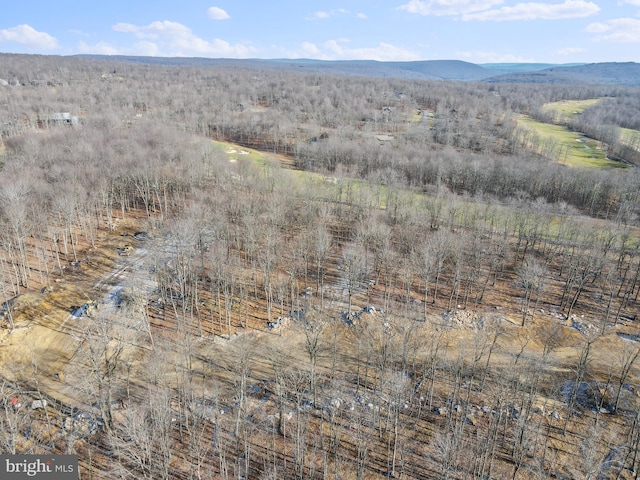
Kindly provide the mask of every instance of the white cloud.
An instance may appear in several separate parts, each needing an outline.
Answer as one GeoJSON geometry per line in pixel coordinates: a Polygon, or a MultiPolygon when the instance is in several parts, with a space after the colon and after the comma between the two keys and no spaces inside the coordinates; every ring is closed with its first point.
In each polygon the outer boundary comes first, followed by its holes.
{"type": "Polygon", "coordinates": [[[596,36],[596,40],[601,41],[621,43],[640,43],[640,20],[632,18],[621,18],[608,21],[604,23],[593,23],[587,26],[586,31],[592,33],[601,34],[596,36]]]}
{"type": "Polygon", "coordinates": [[[84,42],[80,42],[78,49],[81,53],[107,55],[125,55],[148,56],[162,56],[163,54],[156,43],[148,41],[140,41],[130,46],[124,47],[116,47],[106,42],[98,42],[97,44],[91,45],[84,42]]]}
{"type": "MultiPolygon", "coordinates": [[[[350,14],[350,11],[343,8],[338,8],[340,9],[336,9],[329,11],[319,11],[315,12],[312,16],[304,18],[307,20],[323,20],[328,19],[334,17],[338,15],[343,15],[350,14]]],[[[357,14],[358,18],[361,18],[358,16],[362,14],[357,14]]]]}
{"type": "Polygon", "coordinates": [[[464,60],[476,63],[536,63],[534,59],[511,54],[503,54],[494,52],[472,51],[463,51],[461,52],[456,52],[457,57],[464,60]]]}
{"type": "Polygon", "coordinates": [[[213,6],[215,7],[210,7],[207,11],[207,13],[208,17],[214,20],[225,20],[230,18],[230,17],[226,11],[218,7],[213,6]]]}
{"type": "MultiPolygon", "coordinates": [[[[111,28],[117,32],[134,34],[137,38],[147,42],[140,42],[131,47],[127,47],[118,51],[129,51],[133,48],[137,51],[156,51],[152,55],[165,56],[195,56],[244,58],[255,55],[256,50],[253,46],[238,44],[234,45],[220,39],[209,41],[203,39],[195,35],[190,28],[180,23],[168,21],[157,21],[145,26],[141,26],[125,23],[117,23],[111,28]]],[[[146,53],[135,53],[141,55],[146,55],[146,53]]]]}
{"type": "Polygon", "coordinates": [[[112,28],[115,32],[132,33],[138,38],[143,39],[158,39],[162,37],[185,38],[193,36],[191,29],[184,25],[176,22],[166,21],[156,21],[146,26],[139,26],[127,23],[121,23],[115,24],[112,28]]]}
{"type": "Polygon", "coordinates": [[[356,17],[359,19],[363,19],[362,20],[368,19],[368,16],[366,14],[362,13],[358,13],[357,15],[356,13],[356,17]]]}
{"type": "Polygon", "coordinates": [[[84,37],[88,37],[92,36],[90,34],[78,29],[69,29],[68,32],[73,34],[76,35],[84,37]]]}
{"type": "Polygon", "coordinates": [[[463,15],[461,20],[496,21],[531,20],[541,19],[550,20],[578,18],[582,18],[596,14],[600,11],[600,7],[594,3],[584,0],[566,0],[562,3],[556,4],[549,4],[536,2],[520,3],[513,6],[507,6],[497,9],[489,10],[463,15]]]}
{"type": "Polygon", "coordinates": [[[585,49],[578,47],[565,47],[567,48],[563,48],[556,51],[557,54],[563,56],[568,55],[572,55],[577,53],[581,53],[585,51],[585,49]]]}
{"type": "Polygon", "coordinates": [[[0,30],[0,42],[8,41],[17,43],[33,49],[42,50],[55,50],[58,46],[58,42],[54,37],[44,32],[40,32],[36,30],[28,24],[22,24],[11,28],[0,30]]]}
{"type": "Polygon", "coordinates": [[[311,58],[321,60],[367,60],[390,61],[402,61],[419,60],[420,56],[416,53],[381,41],[376,47],[351,48],[346,48],[343,44],[349,41],[345,39],[339,40],[330,40],[319,46],[313,43],[307,42],[302,44],[301,50],[293,52],[289,52],[289,56],[293,58],[311,58]]]}
{"type": "Polygon", "coordinates": [[[111,55],[117,55],[122,53],[115,47],[105,42],[100,42],[94,45],[90,45],[84,42],[80,42],[78,49],[80,53],[88,54],[111,55]]]}
{"type": "Polygon", "coordinates": [[[313,18],[318,19],[325,19],[329,18],[334,15],[333,14],[328,12],[322,11],[317,11],[313,16],[313,18]]]}
{"type": "Polygon", "coordinates": [[[157,44],[147,41],[136,42],[130,49],[132,55],[149,56],[161,56],[161,51],[157,44]]]}
{"type": "Polygon", "coordinates": [[[398,8],[405,11],[425,16],[431,15],[442,16],[454,16],[486,10],[494,6],[502,4],[504,0],[414,0],[410,0],[408,4],[402,5],[398,8]]]}
{"type": "Polygon", "coordinates": [[[640,6],[640,0],[624,0],[626,4],[627,3],[636,6],[640,6]]]}
{"type": "Polygon", "coordinates": [[[586,31],[590,33],[602,33],[608,31],[611,27],[605,24],[601,23],[591,23],[586,27],[586,31]]]}
{"type": "Polygon", "coordinates": [[[323,55],[321,51],[315,44],[308,42],[303,42],[302,47],[300,52],[294,53],[294,57],[313,58],[319,58],[323,55]]]}

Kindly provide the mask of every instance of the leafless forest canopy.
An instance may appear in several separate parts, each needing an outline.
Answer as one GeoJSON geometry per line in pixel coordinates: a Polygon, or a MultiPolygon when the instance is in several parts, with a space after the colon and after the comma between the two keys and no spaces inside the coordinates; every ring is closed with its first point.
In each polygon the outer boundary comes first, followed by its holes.
{"type": "Polygon", "coordinates": [[[640,129],[640,89],[616,86],[496,84],[361,78],[242,68],[146,65],[76,58],[0,54],[0,452],[5,453],[74,453],[80,457],[82,478],[281,479],[414,478],[418,479],[555,478],[631,479],[640,467],[640,413],[638,299],[640,292],[640,146],[622,138],[621,128],[640,129]],[[570,168],[558,161],[560,146],[518,126],[520,115],[551,122],[545,102],[602,99],[571,119],[569,127],[599,141],[610,157],[629,165],[618,169],[570,168]]]}

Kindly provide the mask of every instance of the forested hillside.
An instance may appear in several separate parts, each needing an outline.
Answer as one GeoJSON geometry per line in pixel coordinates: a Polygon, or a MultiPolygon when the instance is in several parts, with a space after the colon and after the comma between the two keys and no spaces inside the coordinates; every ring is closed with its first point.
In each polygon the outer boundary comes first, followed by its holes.
{"type": "Polygon", "coordinates": [[[636,478],[640,460],[639,308],[640,284],[640,178],[635,130],[640,127],[640,89],[618,86],[495,84],[353,77],[230,66],[154,65],[96,59],[1,54],[0,67],[0,452],[78,454],[83,478],[281,479],[456,478],[636,478]],[[607,157],[606,168],[568,167],[565,146],[523,127],[523,118],[580,132],[607,157]],[[562,117],[550,102],[591,100],[582,112],[562,117]]]}
{"type": "Polygon", "coordinates": [[[583,65],[563,66],[554,66],[538,71],[516,72],[497,76],[488,80],[492,82],[505,82],[559,84],[604,84],[613,85],[640,86],[640,64],[633,62],[604,62],[583,65]]]}

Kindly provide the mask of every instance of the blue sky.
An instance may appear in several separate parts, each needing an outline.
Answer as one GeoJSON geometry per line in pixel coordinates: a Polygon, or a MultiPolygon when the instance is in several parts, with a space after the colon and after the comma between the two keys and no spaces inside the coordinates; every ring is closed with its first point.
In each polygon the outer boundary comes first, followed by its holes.
{"type": "Polygon", "coordinates": [[[32,0],[28,1],[7,1],[0,11],[0,52],[66,55],[86,53],[165,56],[185,56],[239,58],[309,58],[330,60],[369,59],[390,61],[456,59],[478,63],[501,62],[543,62],[556,63],[622,61],[640,61],[640,0],[277,0],[182,0],[111,0],[104,2],[81,0],[32,0]]]}

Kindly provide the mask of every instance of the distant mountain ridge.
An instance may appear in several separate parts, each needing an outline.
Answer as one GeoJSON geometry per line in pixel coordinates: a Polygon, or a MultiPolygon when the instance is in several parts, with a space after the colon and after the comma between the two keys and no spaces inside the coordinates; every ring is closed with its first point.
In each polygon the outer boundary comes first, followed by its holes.
{"type": "Polygon", "coordinates": [[[353,60],[331,61],[307,59],[238,59],[182,57],[161,57],[77,55],[84,58],[103,59],[135,63],[181,66],[222,66],[242,68],[268,69],[369,77],[426,80],[471,81],[483,81],[495,83],[556,83],[609,84],[629,86],[640,86],[640,63],[630,62],[617,63],[613,62],[586,64],[566,64],[560,65],[531,63],[504,63],[480,65],[459,60],[436,60],[397,62],[366,60],[353,60]]]}
{"type": "Polygon", "coordinates": [[[458,60],[438,60],[399,62],[384,62],[372,60],[347,60],[331,61],[308,59],[227,59],[176,57],[148,57],[126,56],[78,55],[85,58],[104,59],[136,63],[171,65],[178,66],[184,65],[203,66],[228,66],[246,68],[289,70],[313,73],[322,73],[384,78],[420,79],[425,80],[444,80],[477,81],[496,75],[496,71],[487,69],[475,64],[458,60]]]}
{"type": "Polygon", "coordinates": [[[606,62],[572,66],[557,66],[533,72],[520,72],[501,75],[487,79],[488,82],[503,83],[574,83],[607,84],[629,86],[640,86],[640,63],[630,62],[606,62]]]}
{"type": "Polygon", "coordinates": [[[550,69],[548,68],[581,66],[586,64],[581,63],[557,64],[541,63],[487,63],[478,65],[488,69],[505,74],[508,73],[529,72],[550,69]]]}

